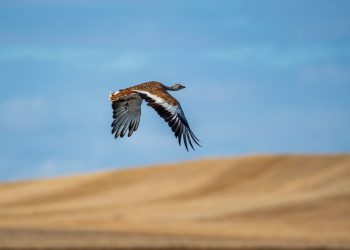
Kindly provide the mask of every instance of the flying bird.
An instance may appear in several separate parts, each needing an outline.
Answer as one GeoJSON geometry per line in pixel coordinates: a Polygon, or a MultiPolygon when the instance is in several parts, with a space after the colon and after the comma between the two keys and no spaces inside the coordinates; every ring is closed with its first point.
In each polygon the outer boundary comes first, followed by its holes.
{"type": "Polygon", "coordinates": [[[188,143],[194,151],[194,143],[200,146],[199,141],[190,128],[180,104],[175,98],[168,93],[168,91],[177,91],[186,87],[180,84],[175,84],[169,87],[157,81],[150,81],[111,93],[109,95],[109,99],[112,103],[113,113],[112,131],[111,131],[115,138],[122,137],[127,133],[129,138],[135,130],[136,131],[139,125],[141,113],[141,105],[144,100],[168,123],[178,140],[180,146],[182,139],[187,151],[188,151],[188,143]]]}

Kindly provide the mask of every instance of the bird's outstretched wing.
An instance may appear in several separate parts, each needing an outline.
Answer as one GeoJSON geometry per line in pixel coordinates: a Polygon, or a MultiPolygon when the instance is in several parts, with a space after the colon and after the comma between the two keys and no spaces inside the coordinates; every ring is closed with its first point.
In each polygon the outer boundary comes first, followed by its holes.
{"type": "Polygon", "coordinates": [[[112,134],[114,134],[115,138],[122,137],[128,132],[128,137],[130,137],[134,131],[136,131],[138,127],[140,121],[141,111],[142,98],[137,94],[131,94],[122,97],[112,102],[113,114],[113,121],[111,125],[112,129],[112,134]]]}
{"type": "Polygon", "coordinates": [[[178,101],[168,93],[162,91],[156,95],[148,92],[149,91],[133,90],[133,92],[139,94],[148,104],[150,106],[165,120],[172,129],[174,133],[176,138],[178,138],[179,145],[181,145],[181,141],[182,139],[188,152],[188,143],[194,151],[193,142],[200,146],[198,138],[194,134],[190,128],[188,122],[180,105],[178,101]]]}

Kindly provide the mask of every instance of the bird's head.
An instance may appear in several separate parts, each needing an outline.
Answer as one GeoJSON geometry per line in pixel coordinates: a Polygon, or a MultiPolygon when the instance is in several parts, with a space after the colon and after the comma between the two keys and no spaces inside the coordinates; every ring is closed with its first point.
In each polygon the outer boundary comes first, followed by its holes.
{"type": "Polygon", "coordinates": [[[186,87],[178,83],[175,84],[170,87],[172,91],[173,90],[176,91],[176,90],[180,90],[181,89],[186,88],[186,87]]]}

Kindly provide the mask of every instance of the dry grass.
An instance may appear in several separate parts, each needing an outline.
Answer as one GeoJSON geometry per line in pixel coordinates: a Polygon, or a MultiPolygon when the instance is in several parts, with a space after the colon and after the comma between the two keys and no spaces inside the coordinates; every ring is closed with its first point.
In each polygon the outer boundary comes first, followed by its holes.
{"type": "Polygon", "coordinates": [[[62,178],[0,184],[0,248],[5,249],[47,249],[209,249],[287,249],[291,248],[310,249],[327,249],[350,248],[350,155],[308,156],[260,156],[213,160],[203,160],[177,164],[117,171],[62,178]]]}

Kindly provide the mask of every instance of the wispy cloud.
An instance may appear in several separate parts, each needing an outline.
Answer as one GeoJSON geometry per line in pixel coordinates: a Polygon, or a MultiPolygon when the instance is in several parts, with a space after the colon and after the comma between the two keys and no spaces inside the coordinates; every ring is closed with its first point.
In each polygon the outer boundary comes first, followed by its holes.
{"type": "Polygon", "coordinates": [[[308,63],[313,63],[328,60],[331,58],[337,57],[341,58],[345,56],[350,57],[350,48],[345,46],[342,50],[333,46],[319,46],[315,45],[311,46],[297,46],[288,48],[268,45],[260,45],[251,46],[247,45],[245,46],[240,46],[206,50],[202,55],[204,59],[219,63],[236,63],[245,64],[249,62],[252,64],[259,64],[267,66],[272,66],[277,68],[284,67],[307,64],[308,63]]]}
{"type": "Polygon", "coordinates": [[[85,166],[86,168],[86,164],[81,161],[65,161],[53,159],[47,159],[42,161],[39,165],[35,167],[35,171],[32,174],[32,178],[35,177],[35,178],[39,177],[50,176],[60,175],[64,175],[68,173],[81,173],[84,169],[85,166]]]}
{"type": "Polygon", "coordinates": [[[336,87],[343,86],[350,86],[350,66],[342,65],[337,65],[326,63],[326,65],[322,65],[317,67],[311,65],[306,67],[302,69],[299,80],[306,85],[316,85],[314,84],[320,85],[320,84],[324,85],[328,85],[336,87]]]}
{"type": "Polygon", "coordinates": [[[91,47],[47,47],[25,46],[0,46],[0,62],[10,63],[11,62],[40,62],[60,64],[76,68],[88,68],[96,70],[123,71],[129,71],[142,69],[151,59],[151,55],[144,51],[109,49],[103,49],[91,47]]]}

